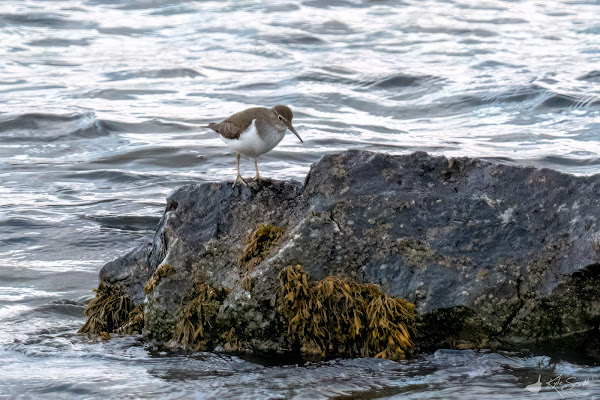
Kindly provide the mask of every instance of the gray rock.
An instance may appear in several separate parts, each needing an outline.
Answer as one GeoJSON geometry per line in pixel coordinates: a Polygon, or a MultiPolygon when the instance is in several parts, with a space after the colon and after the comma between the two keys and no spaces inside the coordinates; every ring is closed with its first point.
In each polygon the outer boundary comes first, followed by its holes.
{"type": "Polygon", "coordinates": [[[600,319],[599,281],[600,269],[600,176],[578,177],[551,170],[493,164],[476,159],[435,157],[422,152],[398,156],[362,151],[349,151],[325,156],[313,166],[304,182],[262,180],[259,185],[231,188],[231,182],[203,183],[180,187],[167,196],[167,207],[153,240],[103,267],[100,276],[103,283],[121,286],[134,303],[146,302],[144,334],[151,339],[166,342],[172,337],[176,311],[198,282],[232,289],[219,312],[219,321],[236,327],[236,333],[248,339],[249,347],[261,350],[284,349],[281,329],[272,302],[281,268],[299,263],[314,280],[334,275],[379,285],[387,294],[413,301],[423,316],[421,328],[422,347],[451,346],[489,346],[494,343],[510,347],[569,347],[595,357],[600,319]],[[247,236],[261,224],[274,224],[285,231],[266,259],[247,275],[237,266],[247,236]],[[162,279],[154,291],[146,295],[142,289],[158,265],[170,264],[177,272],[162,279]],[[246,275],[252,279],[252,290],[246,291],[241,283],[246,275]]]}

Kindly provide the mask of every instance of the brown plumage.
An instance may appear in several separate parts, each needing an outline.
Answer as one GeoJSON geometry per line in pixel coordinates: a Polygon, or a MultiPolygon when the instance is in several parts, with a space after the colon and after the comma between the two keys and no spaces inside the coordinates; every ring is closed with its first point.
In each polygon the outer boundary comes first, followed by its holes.
{"type": "Polygon", "coordinates": [[[236,113],[219,123],[210,123],[208,127],[221,135],[223,141],[237,152],[238,168],[238,174],[235,182],[240,181],[245,184],[239,172],[239,166],[240,154],[253,158],[255,164],[257,181],[260,177],[257,164],[258,157],[274,148],[283,138],[287,129],[291,130],[298,138],[302,142],[301,138],[291,123],[293,116],[291,109],[284,105],[278,105],[272,108],[255,107],[236,113]]]}
{"type": "Polygon", "coordinates": [[[256,107],[250,108],[232,115],[220,123],[210,123],[208,127],[228,139],[239,139],[240,134],[249,127],[253,120],[256,120],[257,128],[259,135],[265,130],[260,128],[264,128],[267,124],[275,126],[279,123],[278,116],[281,115],[290,125],[293,118],[293,113],[289,107],[283,105],[279,105],[270,109],[265,107],[256,107]]]}

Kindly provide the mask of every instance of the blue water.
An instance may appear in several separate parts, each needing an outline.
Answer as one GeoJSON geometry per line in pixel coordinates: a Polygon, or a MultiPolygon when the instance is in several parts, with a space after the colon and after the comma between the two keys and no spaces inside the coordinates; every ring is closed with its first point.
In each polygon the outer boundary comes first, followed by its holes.
{"type": "MultiPolygon", "coordinates": [[[[91,299],[101,265],[152,235],[163,209],[165,195],[180,184],[235,178],[235,154],[211,132],[198,127],[250,106],[288,104],[295,112],[294,124],[305,142],[301,144],[292,134],[258,162],[263,176],[281,179],[302,179],[312,163],[325,153],[353,148],[399,153],[421,150],[451,156],[473,156],[520,165],[536,165],[578,174],[600,173],[600,1],[530,1],[410,0],[400,1],[300,0],[295,2],[148,0],[0,1],[0,398],[212,398],[467,399],[536,398],[524,387],[534,383],[540,374],[544,389],[537,398],[600,398],[600,368],[554,359],[546,355],[498,354],[443,350],[401,363],[369,359],[332,361],[298,366],[294,360],[271,361],[220,354],[158,354],[134,337],[123,337],[104,342],[76,334],[85,302],[91,299]]],[[[243,160],[242,175],[254,175],[252,161],[243,160]]]]}

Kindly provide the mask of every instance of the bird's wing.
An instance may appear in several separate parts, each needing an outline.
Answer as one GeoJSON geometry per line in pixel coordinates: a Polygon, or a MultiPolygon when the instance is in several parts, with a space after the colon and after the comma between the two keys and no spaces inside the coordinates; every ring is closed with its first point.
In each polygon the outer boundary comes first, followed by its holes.
{"type": "Polygon", "coordinates": [[[238,139],[241,133],[247,128],[249,124],[245,126],[239,126],[235,124],[227,122],[223,122],[219,123],[213,123],[209,124],[209,128],[213,130],[221,135],[225,138],[230,139],[238,139]]]}
{"type": "Polygon", "coordinates": [[[241,133],[246,130],[253,120],[263,116],[267,112],[273,112],[265,107],[254,107],[234,114],[225,120],[219,123],[213,123],[209,124],[209,128],[220,134],[227,139],[238,139],[241,133]]]}

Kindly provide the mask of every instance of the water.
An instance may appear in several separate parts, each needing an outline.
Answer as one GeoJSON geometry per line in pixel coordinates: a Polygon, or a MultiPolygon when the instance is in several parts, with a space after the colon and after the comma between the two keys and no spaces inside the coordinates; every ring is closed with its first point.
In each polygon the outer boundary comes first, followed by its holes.
{"type": "MultiPolygon", "coordinates": [[[[577,174],[600,172],[600,1],[480,1],[468,0],[344,1],[299,0],[294,2],[138,0],[0,1],[0,398],[265,398],[515,399],[534,395],[523,389],[542,375],[543,383],[554,379],[555,391],[544,383],[543,398],[592,398],[600,396],[599,368],[573,362],[554,360],[545,355],[527,356],[443,350],[401,363],[369,359],[343,360],[301,365],[293,360],[244,359],[224,354],[158,354],[131,336],[104,342],[77,335],[84,303],[92,297],[101,265],[152,234],[163,209],[165,195],[178,185],[206,180],[234,179],[235,155],[212,132],[196,128],[250,106],[288,104],[295,110],[294,124],[306,143],[302,144],[291,134],[258,162],[264,177],[303,179],[311,164],[325,153],[354,148],[400,153],[420,150],[452,156],[470,155],[514,164],[543,166],[577,174]]],[[[251,160],[241,164],[245,177],[254,174],[251,160]]]]}

